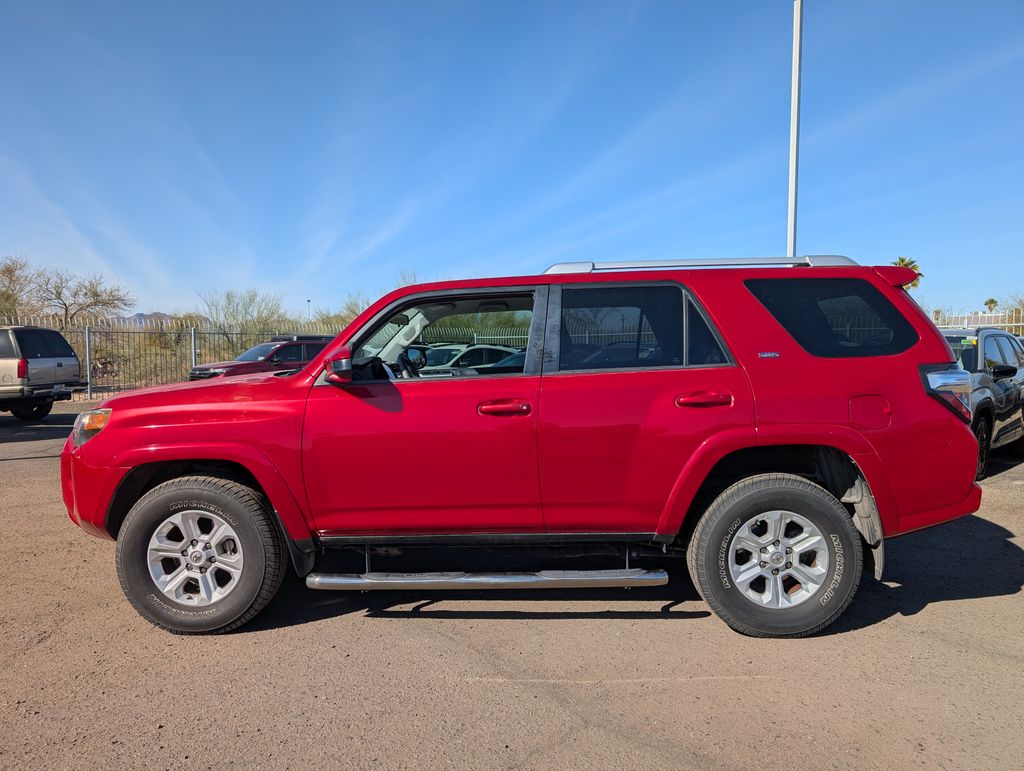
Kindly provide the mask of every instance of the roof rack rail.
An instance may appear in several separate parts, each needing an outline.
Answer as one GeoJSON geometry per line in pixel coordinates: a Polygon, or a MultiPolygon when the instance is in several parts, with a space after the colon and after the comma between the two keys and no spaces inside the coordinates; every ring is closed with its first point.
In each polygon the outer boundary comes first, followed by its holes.
{"type": "Polygon", "coordinates": [[[554,264],[544,272],[548,274],[585,273],[597,272],[660,269],[680,269],[714,267],[752,267],[773,266],[796,267],[828,267],[857,266],[857,262],[848,257],[840,255],[809,255],[797,257],[732,258],[652,260],[645,261],[569,262],[554,264]]]}

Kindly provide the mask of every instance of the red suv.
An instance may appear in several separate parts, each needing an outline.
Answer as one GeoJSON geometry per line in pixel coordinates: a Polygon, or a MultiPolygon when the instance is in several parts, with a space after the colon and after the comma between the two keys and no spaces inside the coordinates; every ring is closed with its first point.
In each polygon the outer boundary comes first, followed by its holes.
{"type": "Polygon", "coordinates": [[[247,350],[232,360],[194,366],[189,373],[188,380],[202,380],[220,376],[230,376],[262,372],[297,369],[304,366],[318,354],[333,338],[328,336],[310,335],[275,336],[269,342],[261,343],[247,350]]]}
{"type": "Polygon", "coordinates": [[[224,632],[246,623],[273,598],[290,563],[310,588],[332,590],[622,587],[666,584],[666,560],[685,558],[694,583],[711,608],[731,627],[750,636],[802,636],[833,623],[854,597],[864,567],[881,577],[885,539],[977,511],[982,491],[974,482],[977,445],[971,430],[970,375],[956,366],[948,343],[902,288],[916,277],[905,267],[861,267],[844,257],[727,262],[565,264],[539,276],[443,282],[402,288],[376,302],[305,368],[288,375],[257,374],[125,393],[80,416],[62,454],[63,493],[71,519],[92,534],[116,540],[116,569],[129,602],[150,622],[177,633],[224,632]],[[419,377],[423,342],[451,329],[527,350],[509,365],[454,370],[449,378],[419,377]],[[487,555],[487,572],[470,570],[472,550],[475,546],[487,555]],[[425,559],[435,571],[409,572],[425,559]]]}

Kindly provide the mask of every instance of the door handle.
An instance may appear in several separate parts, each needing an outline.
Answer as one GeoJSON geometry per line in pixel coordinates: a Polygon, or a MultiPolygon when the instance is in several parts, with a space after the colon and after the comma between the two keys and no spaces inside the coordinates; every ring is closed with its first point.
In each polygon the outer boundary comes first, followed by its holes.
{"type": "Polygon", "coordinates": [[[502,399],[478,403],[477,410],[480,415],[502,417],[524,416],[531,414],[531,407],[530,403],[519,399],[502,399]]]}
{"type": "Polygon", "coordinates": [[[732,394],[725,392],[716,392],[702,391],[683,394],[676,397],[675,404],[678,407],[697,407],[728,406],[733,403],[733,398],[732,394]]]}

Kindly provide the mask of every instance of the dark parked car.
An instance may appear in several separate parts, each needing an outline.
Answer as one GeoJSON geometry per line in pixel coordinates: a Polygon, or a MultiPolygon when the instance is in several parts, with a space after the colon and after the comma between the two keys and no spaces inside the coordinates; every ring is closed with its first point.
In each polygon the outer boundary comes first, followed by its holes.
{"type": "Polygon", "coordinates": [[[1021,394],[1024,387],[1024,346],[1019,339],[1002,330],[990,328],[942,330],[961,366],[972,374],[972,395],[973,429],[979,444],[977,479],[983,478],[987,472],[989,455],[992,449],[1009,446],[1016,454],[1024,455],[1024,399],[1021,394]]]}
{"type": "Polygon", "coordinates": [[[328,336],[311,336],[294,335],[273,337],[270,341],[252,347],[233,360],[195,366],[190,370],[189,380],[201,380],[215,377],[247,374],[258,372],[281,370],[285,371],[301,368],[320,352],[333,338],[328,336]]]}

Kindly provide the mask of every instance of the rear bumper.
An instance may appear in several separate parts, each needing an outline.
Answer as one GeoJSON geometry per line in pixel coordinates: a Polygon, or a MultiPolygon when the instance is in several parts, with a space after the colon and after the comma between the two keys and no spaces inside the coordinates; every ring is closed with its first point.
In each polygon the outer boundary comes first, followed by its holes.
{"type": "Polygon", "coordinates": [[[977,512],[981,506],[982,496],[982,489],[976,484],[972,484],[970,492],[963,500],[948,506],[922,511],[909,515],[899,517],[899,532],[891,535],[900,535],[940,524],[977,512]]]}

